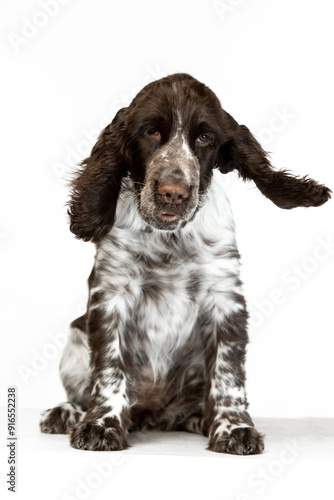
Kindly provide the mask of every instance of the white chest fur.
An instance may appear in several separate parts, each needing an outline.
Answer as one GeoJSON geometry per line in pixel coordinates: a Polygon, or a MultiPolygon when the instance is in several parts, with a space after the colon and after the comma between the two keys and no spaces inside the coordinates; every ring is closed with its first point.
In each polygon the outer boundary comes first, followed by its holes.
{"type": "Polygon", "coordinates": [[[136,331],[131,341],[135,353],[144,342],[146,351],[155,372],[166,371],[172,354],[185,344],[195,330],[199,314],[205,312],[216,322],[221,322],[229,314],[243,307],[235,298],[240,291],[239,272],[239,261],[234,234],[234,226],[230,207],[223,190],[220,173],[216,170],[205,202],[192,221],[174,233],[161,232],[147,227],[138,214],[136,197],[125,190],[119,201],[116,222],[110,234],[104,239],[97,252],[96,263],[97,285],[93,291],[102,291],[104,296],[103,306],[108,315],[117,314],[124,323],[135,324],[136,331]]]}

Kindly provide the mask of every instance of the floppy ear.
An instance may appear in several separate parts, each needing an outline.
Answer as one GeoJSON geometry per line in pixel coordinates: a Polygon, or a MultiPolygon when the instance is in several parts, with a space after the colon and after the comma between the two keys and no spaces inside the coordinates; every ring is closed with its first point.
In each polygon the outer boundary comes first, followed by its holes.
{"type": "Polygon", "coordinates": [[[127,174],[126,157],[126,143],[125,124],[128,108],[122,108],[116,115],[113,121],[101,133],[89,157],[82,161],[81,169],[76,177],[71,183],[72,193],[68,211],[70,218],[70,229],[77,237],[87,241],[98,242],[111,228],[114,222],[117,202],[123,176],[127,174]]]}
{"type": "Polygon", "coordinates": [[[279,207],[287,209],[298,207],[319,206],[325,203],[331,196],[331,190],[306,176],[301,178],[293,175],[284,170],[277,171],[273,169],[267,157],[267,154],[246,126],[238,124],[231,116],[226,113],[225,117],[230,122],[231,137],[220,147],[218,163],[217,165],[221,172],[226,173],[236,169],[243,180],[253,180],[260,191],[268,198],[279,207]]]}

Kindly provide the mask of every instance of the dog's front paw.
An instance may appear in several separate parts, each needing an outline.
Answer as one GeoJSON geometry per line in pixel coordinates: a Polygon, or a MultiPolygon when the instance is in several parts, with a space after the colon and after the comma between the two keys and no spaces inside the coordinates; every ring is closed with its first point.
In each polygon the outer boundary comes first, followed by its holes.
{"type": "Polygon", "coordinates": [[[128,447],[125,435],[120,426],[106,427],[94,421],[82,421],[75,425],[69,430],[70,438],[70,443],[72,447],[83,450],[100,451],[113,451],[122,450],[128,447]]]}
{"type": "Polygon", "coordinates": [[[224,432],[219,435],[215,435],[210,438],[208,449],[215,452],[244,455],[260,454],[264,449],[264,435],[260,433],[253,427],[242,427],[233,429],[231,432],[224,432]]]}

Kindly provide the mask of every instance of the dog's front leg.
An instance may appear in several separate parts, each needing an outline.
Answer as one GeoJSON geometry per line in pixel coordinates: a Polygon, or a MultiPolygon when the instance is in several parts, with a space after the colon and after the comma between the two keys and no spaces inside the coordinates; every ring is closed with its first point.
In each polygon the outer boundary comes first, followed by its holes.
{"type": "MultiPolygon", "coordinates": [[[[255,429],[250,416],[246,410],[248,406],[245,388],[245,373],[244,366],[246,345],[248,341],[247,330],[247,312],[243,310],[231,314],[220,323],[214,325],[214,334],[211,342],[207,343],[207,367],[209,379],[207,386],[204,419],[204,428],[209,437],[209,449],[213,451],[242,455],[261,453],[264,449],[263,436],[255,429]]],[[[212,328],[212,324],[205,329],[212,328]]]]}
{"type": "Polygon", "coordinates": [[[117,296],[112,304],[108,303],[102,299],[99,292],[96,305],[91,303],[89,311],[88,323],[89,341],[91,353],[91,367],[92,373],[91,396],[87,413],[82,421],[76,424],[69,430],[71,447],[88,450],[120,450],[127,447],[126,436],[130,421],[129,414],[129,405],[126,392],[126,376],[122,359],[121,342],[126,326],[124,310],[124,304],[117,303],[117,296]]]}

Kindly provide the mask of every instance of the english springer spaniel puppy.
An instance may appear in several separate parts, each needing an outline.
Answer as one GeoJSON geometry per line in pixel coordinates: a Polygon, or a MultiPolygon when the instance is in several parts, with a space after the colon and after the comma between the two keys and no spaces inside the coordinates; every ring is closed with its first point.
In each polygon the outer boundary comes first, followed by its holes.
{"type": "Polygon", "coordinates": [[[243,455],[260,453],[264,448],[263,435],[256,430],[247,409],[244,366],[247,341],[247,311],[239,274],[239,258],[231,209],[223,188],[223,175],[236,169],[243,180],[252,180],[264,195],[281,208],[320,206],[330,198],[331,190],[309,178],[300,178],[272,168],[264,151],[247,127],[239,124],[222,108],[216,95],[206,86],[187,74],[175,74],[149,84],[137,95],[129,106],[119,110],[111,124],[105,128],[73,182],[69,211],[71,231],[79,238],[96,243],[95,263],[89,279],[89,296],[86,314],[72,322],[70,337],[61,361],[60,373],[69,401],[44,412],[40,426],[45,433],[68,433],[73,448],[88,450],[121,450],[127,447],[127,432],[136,429],[181,430],[201,433],[208,437],[208,450],[243,455]]]}

